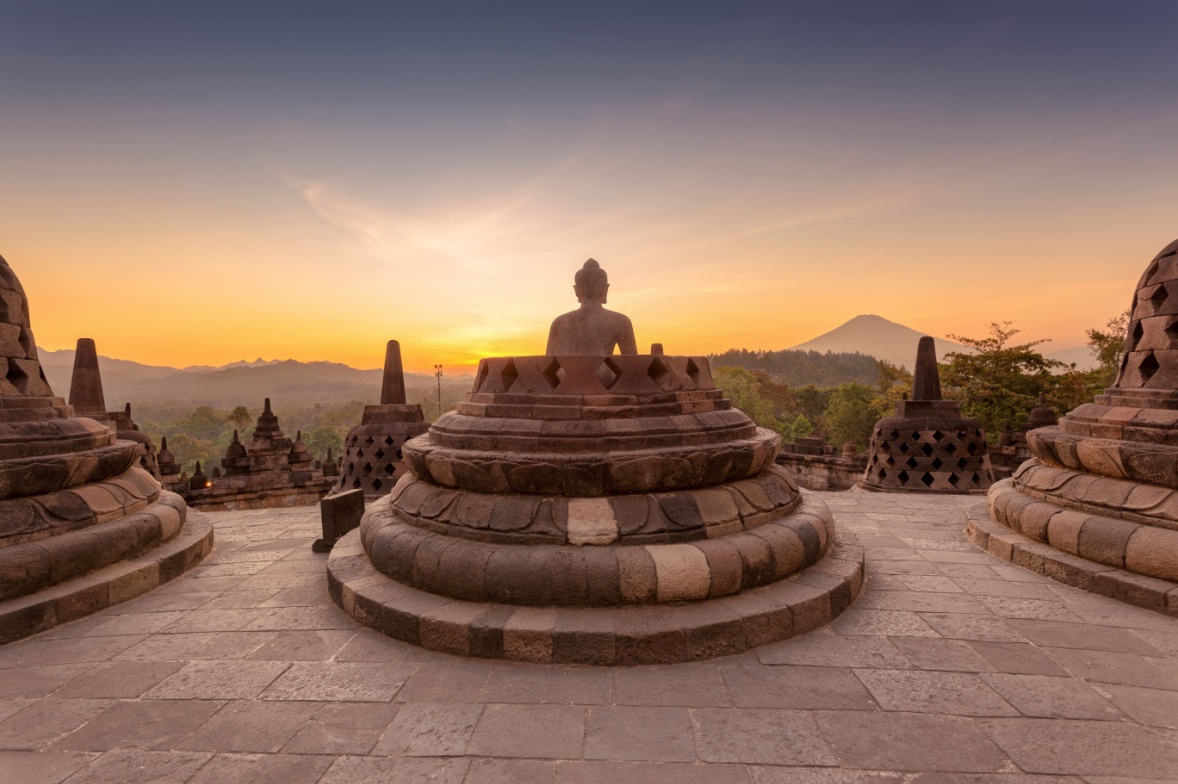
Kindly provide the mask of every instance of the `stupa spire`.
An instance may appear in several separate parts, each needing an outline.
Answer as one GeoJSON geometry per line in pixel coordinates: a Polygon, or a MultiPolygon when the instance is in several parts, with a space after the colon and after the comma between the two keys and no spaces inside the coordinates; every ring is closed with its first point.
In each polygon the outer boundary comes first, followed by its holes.
{"type": "Polygon", "coordinates": [[[95,341],[89,338],[80,338],[77,343],[70,392],[69,403],[79,415],[106,414],[106,406],[95,341]]]}
{"type": "Polygon", "coordinates": [[[942,400],[942,393],[937,362],[935,342],[932,337],[924,336],[919,341],[914,374],[912,399],[917,401],[924,400],[942,400]]]}
{"type": "Polygon", "coordinates": [[[381,405],[402,405],[406,403],[406,394],[403,368],[400,348],[398,340],[389,340],[387,344],[382,384],[381,405]]]}

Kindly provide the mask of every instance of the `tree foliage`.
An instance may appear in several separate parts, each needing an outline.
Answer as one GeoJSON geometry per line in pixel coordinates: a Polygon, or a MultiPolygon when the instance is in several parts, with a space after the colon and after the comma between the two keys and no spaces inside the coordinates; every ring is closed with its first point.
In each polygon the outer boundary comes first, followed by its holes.
{"type": "Polygon", "coordinates": [[[1091,329],[1087,330],[1088,346],[1098,363],[1103,387],[1111,386],[1115,381],[1125,352],[1127,332],[1132,313],[1128,310],[1108,320],[1105,330],[1091,329]]]}

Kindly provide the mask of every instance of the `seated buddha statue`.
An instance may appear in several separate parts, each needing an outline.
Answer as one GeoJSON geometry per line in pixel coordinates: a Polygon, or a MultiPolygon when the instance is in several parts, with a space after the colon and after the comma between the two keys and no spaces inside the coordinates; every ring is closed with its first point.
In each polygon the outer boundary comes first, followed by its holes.
{"type": "Polygon", "coordinates": [[[638,354],[634,331],[630,319],[623,314],[605,309],[609,287],[607,274],[595,259],[589,259],[575,275],[574,291],[581,304],[579,308],[556,318],[551,325],[546,355],[589,355],[604,356],[613,354],[616,347],[620,354],[638,354]]]}

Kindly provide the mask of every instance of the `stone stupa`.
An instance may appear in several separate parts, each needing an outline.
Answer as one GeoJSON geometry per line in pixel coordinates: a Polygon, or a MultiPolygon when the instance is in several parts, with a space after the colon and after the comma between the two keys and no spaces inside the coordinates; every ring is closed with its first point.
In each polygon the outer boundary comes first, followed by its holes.
{"type": "Polygon", "coordinates": [[[1011,478],[996,484],[989,494],[989,508],[971,510],[968,533],[975,543],[1002,557],[1076,586],[1178,616],[1178,241],[1174,241],[1152,260],[1136,288],[1120,372],[1112,388],[1062,417],[1057,425],[1029,431],[1026,441],[1033,455],[1011,478]]]}
{"type": "Polygon", "coordinates": [[[143,446],[144,452],[139,464],[158,480],[161,476],[156,448],[151,438],[141,431],[133,419],[130,402],[120,411],[107,411],[104,391],[95,340],[81,337],[77,343],[70,390],[69,403],[77,414],[93,419],[114,429],[119,440],[135,441],[143,446]]]}
{"type": "Polygon", "coordinates": [[[337,492],[360,489],[364,491],[365,498],[371,500],[387,495],[405,472],[402,449],[406,441],[429,430],[420,405],[407,403],[399,341],[391,340],[387,343],[380,404],[365,406],[361,423],[348,433],[339,478],[335,488],[337,492]]]}
{"type": "Polygon", "coordinates": [[[834,521],[828,508],[814,496],[802,495],[789,475],[773,463],[781,439],[734,408],[714,384],[706,357],[638,355],[630,320],[604,309],[608,282],[598,263],[590,262],[577,274],[575,290],[583,306],[553,323],[548,355],[484,358],[466,401],[402,448],[410,472],[366,512],[360,528],[338,541],[328,561],[328,584],[334,601],[357,620],[396,638],[431,649],[469,656],[537,661],[624,664],[682,661],[732,653],[817,628],[845,610],[862,587],[862,550],[834,544],[834,521]]]}
{"type": "Polygon", "coordinates": [[[212,528],[205,519],[188,519],[188,510],[181,498],[162,489],[158,481],[139,465],[143,444],[118,438],[112,427],[79,415],[50,389],[37,356],[25,293],[7,262],[0,258],[0,363],[5,377],[0,382],[0,643],[19,638],[139,595],[181,574],[201,560],[212,548],[212,528]]]}
{"type": "Polygon", "coordinates": [[[896,402],[894,414],[878,421],[873,430],[868,452],[868,463],[859,487],[878,492],[945,494],[982,494],[994,483],[985,434],[979,422],[962,416],[960,403],[943,399],[933,337],[922,337],[919,342],[911,398],[896,402]]]}

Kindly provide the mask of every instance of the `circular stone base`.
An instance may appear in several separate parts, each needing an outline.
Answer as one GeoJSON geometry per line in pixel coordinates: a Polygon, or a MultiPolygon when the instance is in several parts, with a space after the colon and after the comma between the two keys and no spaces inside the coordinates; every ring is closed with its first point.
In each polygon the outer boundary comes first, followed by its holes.
{"type": "Polygon", "coordinates": [[[824,560],[788,579],[728,597],[691,603],[600,608],[562,607],[531,607],[461,601],[426,593],[395,581],[373,568],[361,544],[359,531],[352,531],[335,545],[328,560],[328,584],[333,601],[355,620],[392,637],[431,650],[471,657],[539,662],[609,665],[630,665],[683,662],[733,654],[810,631],[838,617],[858,597],[863,585],[863,548],[844,545],[833,546],[824,560]]]}
{"type": "Polygon", "coordinates": [[[214,538],[211,518],[189,509],[186,518],[178,534],[163,544],[143,554],[25,596],[0,603],[0,645],[52,628],[65,622],[77,619],[148,592],[180,576],[198,565],[212,551],[214,538]]]}
{"type": "Polygon", "coordinates": [[[965,535],[974,545],[997,557],[1070,586],[1178,617],[1178,583],[1146,576],[1095,562],[1057,549],[1047,544],[1035,541],[991,519],[987,505],[979,504],[967,510],[965,535]]]}

